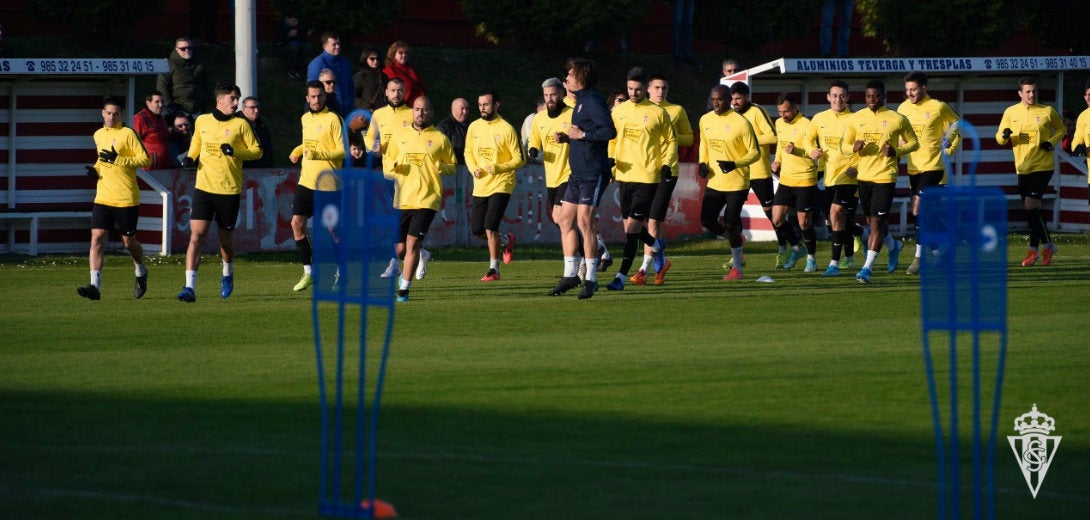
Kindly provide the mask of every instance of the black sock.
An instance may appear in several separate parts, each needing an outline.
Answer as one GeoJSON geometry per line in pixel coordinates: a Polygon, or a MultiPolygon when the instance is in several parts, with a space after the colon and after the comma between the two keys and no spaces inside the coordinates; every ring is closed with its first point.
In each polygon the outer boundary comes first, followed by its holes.
{"type": "Polygon", "coordinates": [[[312,261],[312,249],[309,237],[305,236],[300,240],[295,240],[296,245],[301,263],[304,265],[311,265],[312,261]]]}
{"type": "Polygon", "coordinates": [[[816,233],[812,226],[811,228],[804,229],[802,233],[808,253],[812,255],[816,253],[816,233]]]}
{"type": "Polygon", "coordinates": [[[643,227],[639,235],[639,240],[643,242],[645,245],[653,247],[656,241],[655,237],[651,235],[646,227],[643,227]]]}
{"type": "MultiPolygon", "coordinates": [[[[844,237],[845,233],[842,229],[837,231],[833,231],[831,237],[831,259],[836,261],[840,260],[842,252],[845,246],[845,242],[844,237]]],[[[850,249],[852,246],[850,237],[847,243],[850,249]]]]}
{"type": "MultiPolygon", "coordinates": [[[[778,245],[782,248],[786,247],[787,243],[787,239],[784,233],[783,228],[785,226],[775,227],[774,225],[774,230],[776,234],[777,240],[778,245]]],[[[764,212],[769,221],[773,222],[772,212],[771,209],[764,210],[764,211],[764,212]]]]}
{"type": "Polygon", "coordinates": [[[1040,215],[1040,209],[1026,209],[1026,216],[1027,224],[1029,229],[1030,243],[1030,248],[1037,248],[1039,245],[1044,235],[1041,228],[1043,227],[1043,222],[1040,215]]]}
{"type": "Polygon", "coordinates": [[[621,265],[619,273],[627,277],[630,268],[633,262],[637,249],[638,249],[641,235],[638,233],[627,233],[626,238],[621,265]]]}

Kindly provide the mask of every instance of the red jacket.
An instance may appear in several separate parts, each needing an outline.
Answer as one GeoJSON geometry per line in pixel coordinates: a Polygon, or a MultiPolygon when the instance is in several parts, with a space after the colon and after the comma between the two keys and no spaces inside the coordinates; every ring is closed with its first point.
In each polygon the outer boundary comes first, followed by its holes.
{"type": "Polygon", "coordinates": [[[148,169],[160,169],[173,167],[173,160],[168,154],[168,128],[163,118],[149,111],[146,107],[135,115],[133,121],[133,128],[139,137],[153,162],[148,169]]]}
{"type": "Polygon", "coordinates": [[[426,88],[423,81],[419,77],[414,68],[410,66],[404,66],[394,61],[386,64],[383,72],[388,79],[399,78],[405,83],[405,105],[411,107],[414,100],[418,97],[426,94],[426,88]]]}

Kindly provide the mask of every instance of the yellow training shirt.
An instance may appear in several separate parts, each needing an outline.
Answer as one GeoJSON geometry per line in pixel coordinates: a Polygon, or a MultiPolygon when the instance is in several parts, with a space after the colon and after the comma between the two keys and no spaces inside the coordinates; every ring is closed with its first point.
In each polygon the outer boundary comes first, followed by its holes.
{"type": "Polygon", "coordinates": [[[550,117],[547,110],[543,110],[536,113],[532,120],[528,146],[539,150],[544,163],[546,187],[555,188],[567,181],[570,175],[569,152],[569,144],[565,142],[557,142],[554,138],[555,132],[567,133],[571,125],[572,110],[566,106],[562,106],[559,114],[555,117],[550,117]]]}
{"type": "Polygon", "coordinates": [[[118,123],[115,127],[102,127],[94,133],[93,138],[97,152],[115,150],[118,155],[113,164],[107,163],[100,159],[94,164],[99,176],[94,203],[114,207],[125,207],[138,206],[140,202],[136,168],[151,166],[151,160],[135,131],[118,123]]]}
{"type": "MultiPolygon", "coordinates": [[[[318,177],[321,173],[343,167],[345,152],[342,131],[342,121],[339,115],[325,108],[319,113],[308,112],[301,117],[303,142],[292,151],[290,155],[295,158],[302,157],[300,176],[298,185],[315,190],[318,177]],[[309,151],[309,157],[305,155],[303,151],[309,151]]],[[[336,189],[332,186],[328,186],[326,191],[336,189]]]]}
{"type": "Polygon", "coordinates": [[[766,111],[761,107],[752,103],[745,112],[741,113],[751,124],[758,141],[760,156],[759,160],[750,166],[750,180],[765,179],[771,177],[771,154],[770,145],[777,144],[777,139],[773,125],[766,111]]]}
{"type": "MultiPolygon", "coordinates": [[[[1090,107],[1079,114],[1076,122],[1075,131],[1071,143],[1072,150],[1081,144],[1090,147],[1090,107]]],[[[1087,164],[1090,169],[1090,154],[1088,154],[1087,164]]],[[[1090,177],[1088,177],[1088,183],[1090,183],[1090,177]]]]}
{"type": "Polygon", "coordinates": [[[1026,174],[1036,172],[1054,170],[1055,162],[1054,151],[1045,151],[1038,148],[1041,143],[1047,141],[1051,143],[1054,149],[1058,148],[1066,130],[1057,111],[1050,106],[1041,104],[1029,105],[1019,103],[1006,109],[996,132],[996,142],[1001,145],[1011,144],[1017,174],[1026,174]],[[1004,140],[1002,135],[1005,128],[1010,128],[1013,132],[1009,140],[1004,140]]]}
{"type": "Polygon", "coordinates": [[[799,112],[791,122],[787,122],[783,117],[776,120],[776,132],[778,140],[776,160],[780,162],[779,181],[781,185],[792,187],[808,187],[817,185],[817,165],[808,155],[813,142],[807,137],[811,121],[799,112]],[[791,154],[784,153],[785,148],[788,143],[794,144],[794,149],[791,154]]]}
{"type": "Polygon", "coordinates": [[[915,150],[919,147],[919,142],[907,119],[903,116],[885,106],[881,106],[875,111],[865,108],[855,112],[851,116],[845,130],[845,137],[840,145],[844,154],[853,154],[854,144],[858,139],[864,141],[864,147],[856,154],[859,158],[858,169],[858,180],[879,183],[894,183],[897,177],[899,157],[915,150]],[[888,143],[895,152],[894,157],[888,157],[881,153],[882,146],[888,143]]]}
{"type": "Polygon", "coordinates": [[[233,115],[221,121],[211,113],[199,115],[195,122],[193,138],[187,155],[192,159],[199,160],[195,188],[209,193],[231,195],[241,194],[243,185],[242,180],[242,162],[262,158],[262,150],[249,122],[245,118],[233,115]],[[221,144],[229,144],[233,149],[233,156],[227,156],[221,152],[221,144]]]}
{"type": "Polygon", "coordinates": [[[374,111],[372,116],[372,120],[364,136],[364,141],[371,151],[385,154],[386,147],[394,132],[411,127],[413,119],[412,109],[404,104],[398,107],[384,106],[374,111]]]}
{"type": "Polygon", "coordinates": [[[452,175],[456,170],[457,162],[449,139],[432,125],[422,130],[411,127],[397,131],[389,141],[386,154],[383,158],[383,167],[386,177],[395,180],[394,207],[402,209],[429,209],[437,211],[441,208],[443,187],[440,175],[452,175]]]}
{"type": "MultiPolygon", "coordinates": [[[[907,155],[907,171],[911,176],[926,171],[945,171],[945,164],[942,158],[943,151],[950,155],[956,150],[961,138],[955,125],[959,118],[947,104],[925,95],[918,104],[914,104],[907,100],[900,105],[897,111],[908,119],[919,141],[919,149],[907,155]],[[943,137],[948,137],[950,141],[944,150],[942,146],[943,137]]],[[[941,183],[946,184],[947,180],[945,174],[941,183]]]]}
{"type": "Polygon", "coordinates": [[[699,162],[708,165],[709,171],[707,187],[721,192],[744,191],[749,189],[751,168],[761,157],[755,132],[749,121],[732,109],[720,114],[710,111],[701,117],[698,124],[700,130],[699,143],[699,162]],[[719,160],[735,162],[736,169],[723,172],[718,164],[719,160]]]}
{"type": "MultiPolygon", "coordinates": [[[[618,136],[609,142],[608,153],[616,162],[613,172],[616,180],[623,182],[648,183],[658,184],[661,179],[661,169],[663,165],[678,165],[677,149],[673,126],[665,110],[645,99],[637,103],[628,100],[612,110],[611,114],[618,136]]],[[[671,166],[671,170],[675,176],[677,166],[671,166]]]]}
{"type": "Polygon", "coordinates": [[[471,174],[478,169],[483,172],[480,178],[474,178],[473,197],[486,197],[498,193],[513,194],[516,170],[524,164],[520,143],[516,131],[506,120],[497,115],[490,122],[480,118],[472,122],[467,129],[465,156],[466,165],[471,174]]]}
{"type": "MultiPolygon", "coordinates": [[[[674,130],[677,148],[691,146],[694,141],[694,134],[685,109],[681,106],[664,100],[659,106],[667,112],[674,130]]],[[[678,161],[670,164],[672,170],[676,172],[678,169],[678,161]]]]}
{"type": "Polygon", "coordinates": [[[829,109],[816,114],[811,121],[807,135],[811,148],[816,145],[822,149],[825,171],[824,178],[825,186],[854,185],[858,183],[854,171],[849,173],[849,168],[855,168],[858,162],[858,155],[842,153],[841,144],[846,126],[852,114],[851,110],[845,110],[839,113],[829,109]]]}

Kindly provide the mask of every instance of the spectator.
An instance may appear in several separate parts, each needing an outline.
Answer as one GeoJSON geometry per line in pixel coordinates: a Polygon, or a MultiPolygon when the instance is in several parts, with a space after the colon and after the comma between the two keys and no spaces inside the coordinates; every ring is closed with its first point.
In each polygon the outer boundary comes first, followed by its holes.
{"type": "Polygon", "coordinates": [[[243,168],[269,168],[273,167],[273,157],[274,155],[270,130],[264,123],[260,116],[260,100],[252,95],[243,99],[240,106],[241,108],[240,115],[248,120],[261,148],[263,152],[262,157],[256,160],[243,161],[243,168]]]}
{"type": "Polygon", "coordinates": [[[367,46],[361,54],[359,64],[361,69],[353,76],[354,96],[353,104],[354,108],[360,108],[373,111],[385,105],[384,89],[387,79],[383,71],[383,62],[379,48],[374,46],[367,46]]]}
{"type": "Polygon", "coordinates": [[[188,37],[178,37],[175,45],[168,58],[169,69],[167,73],[159,75],[157,81],[157,90],[163,94],[163,100],[169,114],[184,110],[189,114],[199,114],[205,110],[209,95],[205,67],[195,59],[195,48],[192,40],[188,37]]]}
{"type": "Polygon", "coordinates": [[[183,112],[177,112],[172,117],[172,122],[169,132],[169,152],[173,162],[172,167],[179,167],[182,163],[182,157],[186,155],[189,149],[192,137],[192,122],[187,114],[183,112]]]}
{"type": "Polygon", "coordinates": [[[288,77],[292,79],[301,79],[305,69],[303,62],[303,57],[306,50],[306,37],[310,34],[302,24],[299,17],[295,14],[289,11],[278,22],[275,33],[275,44],[287,70],[288,77]]]}
{"type": "Polygon", "coordinates": [[[133,120],[133,129],[137,134],[151,159],[151,163],[148,169],[160,169],[173,167],[173,160],[168,153],[169,130],[162,113],[164,105],[162,92],[153,91],[145,97],[146,107],[136,114],[133,120]]]}
{"type": "Polygon", "coordinates": [[[457,98],[452,102],[450,115],[443,120],[435,127],[451,141],[456,156],[457,164],[464,165],[466,161],[464,157],[466,134],[469,125],[468,118],[468,101],[463,98],[457,98]]]}
{"type": "Polygon", "coordinates": [[[851,26],[854,9],[854,0],[824,0],[821,13],[821,22],[819,36],[820,53],[823,58],[832,57],[832,27],[834,18],[838,18],[837,50],[836,57],[845,59],[848,55],[851,26]]]}
{"type": "Polygon", "coordinates": [[[404,82],[405,90],[405,104],[411,106],[416,97],[426,94],[426,87],[416,71],[409,63],[410,49],[407,43],[399,40],[390,45],[387,53],[385,66],[383,72],[388,79],[398,78],[404,82]]]}
{"type": "MultiPolygon", "coordinates": [[[[323,69],[318,76],[318,81],[322,84],[325,94],[325,107],[331,111],[338,114],[342,114],[342,105],[337,95],[337,80],[333,71],[329,69],[323,69]]],[[[310,111],[309,103],[305,112],[310,111]]]]}
{"type": "Polygon", "coordinates": [[[623,103],[629,99],[629,97],[626,91],[616,90],[617,91],[612,91],[607,99],[607,105],[611,110],[615,107],[623,103]]]}
{"type": "Polygon", "coordinates": [[[334,74],[336,85],[335,90],[337,99],[340,103],[340,110],[329,108],[344,118],[352,104],[347,101],[353,98],[352,67],[349,61],[340,55],[341,51],[341,41],[339,36],[335,33],[327,31],[321,37],[323,52],[313,59],[309,64],[307,70],[307,81],[320,80],[319,76],[323,70],[328,69],[334,74]]]}
{"type": "Polygon", "coordinates": [[[367,166],[367,153],[358,134],[349,134],[349,166],[356,168],[362,168],[367,166]]]}

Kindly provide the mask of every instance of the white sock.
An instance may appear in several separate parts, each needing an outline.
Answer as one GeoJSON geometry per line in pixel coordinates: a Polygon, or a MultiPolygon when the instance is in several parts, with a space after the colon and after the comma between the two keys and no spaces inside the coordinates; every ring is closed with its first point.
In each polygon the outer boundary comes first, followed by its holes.
{"type": "Polygon", "coordinates": [[[303,266],[303,271],[305,275],[312,275],[312,265],[307,264],[303,266]]]}
{"type": "Polygon", "coordinates": [[[411,284],[411,280],[408,280],[403,277],[401,277],[399,283],[399,290],[409,290],[411,284]]]}
{"type": "Polygon", "coordinates": [[[197,278],[197,270],[185,270],[186,282],[186,287],[193,289],[195,286],[197,278]]]}
{"type": "Polygon", "coordinates": [[[829,266],[834,267],[838,267],[839,265],[839,261],[837,260],[830,260],[829,266]]]}
{"type": "Polygon", "coordinates": [[[97,288],[100,288],[101,282],[101,270],[90,270],[90,284],[97,288]]]}
{"type": "Polygon", "coordinates": [[[229,276],[233,275],[233,262],[223,262],[222,267],[222,276],[229,276]]]}
{"type": "Polygon", "coordinates": [[[145,265],[141,263],[142,264],[135,264],[134,269],[135,267],[135,276],[139,277],[147,275],[147,270],[145,265]]]}
{"type": "Polygon", "coordinates": [[[807,254],[807,260],[815,260],[815,255],[813,254],[807,254]]]}
{"type": "Polygon", "coordinates": [[[611,255],[603,238],[600,233],[596,235],[598,247],[604,251],[601,258],[606,259],[611,258],[611,255]]]}
{"type": "Polygon", "coordinates": [[[865,268],[872,268],[878,255],[878,251],[871,250],[867,250],[866,255],[866,259],[864,265],[865,268]]]}
{"type": "Polygon", "coordinates": [[[573,277],[577,275],[577,271],[576,256],[564,256],[564,277],[573,277]]]}
{"type": "Polygon", "coordinates": [[[490,259],[490,269],[494,269],[498,271],[499,260],[497,259],[490,259]]]}
{"type": "Polygon", "coordinates": [[[642,271],[647,272],[650,266],[654,256],[644,254],[643,261],[639,270],[642,271]]]}
{"type": "Polygon", "coordinates": [[[915,247],[915,258],[921,258],[922,254],[923,248],[922,244],[917,243],[915,247]]]}
{"type": "Polygon", "coordinates": [[[584,260],[586,267],[587,271],[585,275],[585,280],[593,282],[597,282],[597,268],[599,260],[598,258],[587,258],[584,260]]]}

